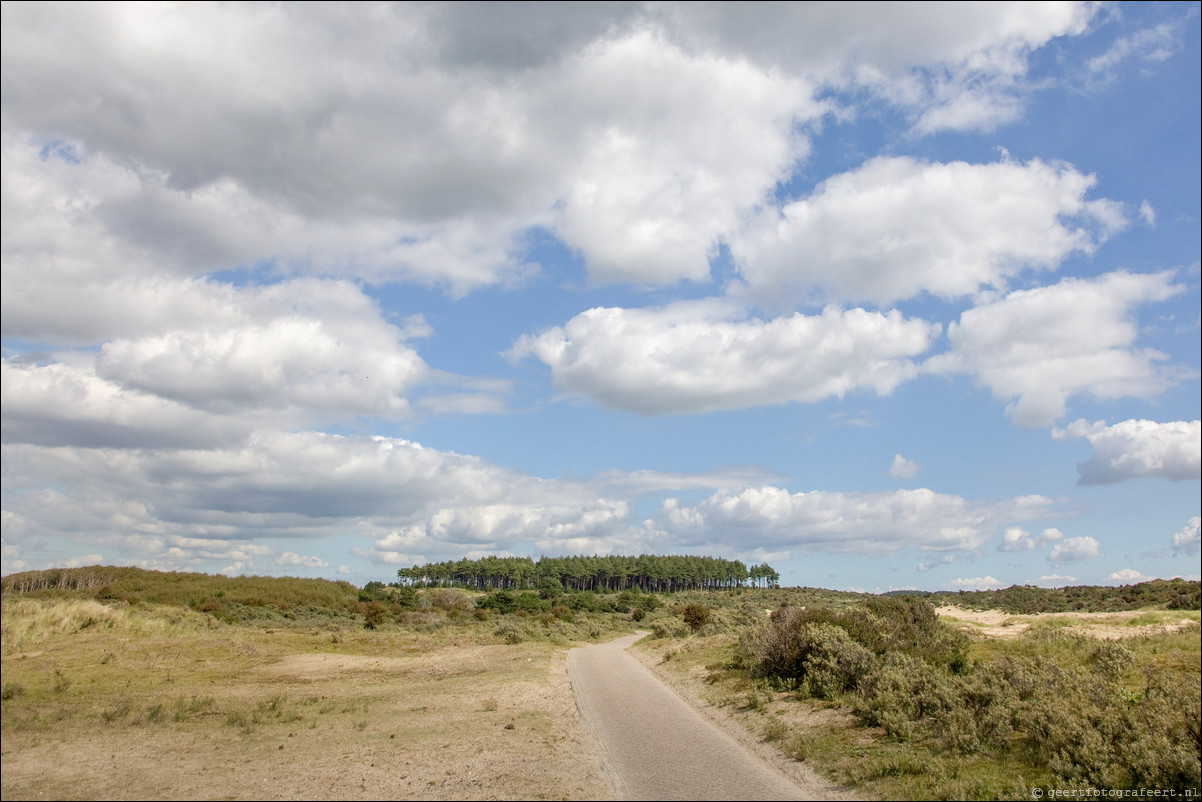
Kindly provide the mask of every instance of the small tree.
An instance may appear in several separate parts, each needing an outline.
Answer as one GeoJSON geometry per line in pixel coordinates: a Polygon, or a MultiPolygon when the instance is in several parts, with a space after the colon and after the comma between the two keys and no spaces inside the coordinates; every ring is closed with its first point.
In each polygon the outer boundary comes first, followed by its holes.
{"type": "Polygon", "coordinates": [[[371,629],[376,629],[386,621],[388,613],[388,608],[382,603],[378,601],[371,601],[363,604],[362,609],[365,620],[364,628],[371,629]]]}
{"type": "Polygon", "coordinates": [[[690,603],[681,610],[681,618],[689,625],[693,632],[700,630],[708,621],[710,617],[710,611],[708,607],[698,603],[690,603]]]}
{"type": "Polygon", "coordinates": [[[555,599],[562,595],[564,591],[563,585],[559,579],[553,576],[544,576],[539,580],[537,588],[540,598],[546,600],[555,599]]]}

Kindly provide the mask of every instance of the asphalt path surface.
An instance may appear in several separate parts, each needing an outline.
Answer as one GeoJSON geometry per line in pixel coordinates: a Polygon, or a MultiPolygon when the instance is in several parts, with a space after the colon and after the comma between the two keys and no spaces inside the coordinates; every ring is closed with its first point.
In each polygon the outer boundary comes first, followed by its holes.
{"type": "Polygon", "coordinates": [[[567,665],[577,704],[601,751],[604,764],[617,793],[624,799],[645,800],[793,800],[821,798],[819,790],[802,788],[751,752],[680,698],[625,650],[644,635],[631,635],[605,644],[569,650],[567,665]]]}

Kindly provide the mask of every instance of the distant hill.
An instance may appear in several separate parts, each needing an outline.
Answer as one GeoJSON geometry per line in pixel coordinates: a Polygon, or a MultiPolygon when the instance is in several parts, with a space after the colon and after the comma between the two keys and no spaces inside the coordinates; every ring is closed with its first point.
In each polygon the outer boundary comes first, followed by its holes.
{"type": "Polygon", "coordinates": [[[154,571],[133,567],[90,566],[86,567],[23,572],[3,577],[0,586],[4,595],[55,596],[71,596],[139,603],[174,605],[218,614],[242,607],[267,608],[282,611],[302,609],[324,609],[341,614],[353,612],[359,597],[359,590],[348,582],[306,578],[249,576],[233,577],[217,574],[154,571]]]}
{"type": "Polygon", "coordinates": [[[1079,611],[1100,612],[1113,612],[1155,607],[1178,610],[1197,610],[1202,608],[1202,583],[1180,579],[1166,580],[1158,579],[1131,585],[1115,586],[1076,586],[1056,588],[1017,585],[997,590],[942,592],[905,591],[896,593],[922,596],[935,605],[948,604],[975,609],[996,609],[1013,614],[1056,613],[1079,611]]]}

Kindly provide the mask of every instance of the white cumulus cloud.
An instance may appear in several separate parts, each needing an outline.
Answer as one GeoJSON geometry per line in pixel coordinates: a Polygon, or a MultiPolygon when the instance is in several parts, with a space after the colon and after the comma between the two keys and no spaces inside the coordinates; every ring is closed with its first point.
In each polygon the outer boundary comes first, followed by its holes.
{"type": "Polygon", "coordinates": [[[1072,576],[1055,574],[1040,577],[1034,584],[1043,587],[1063,587],[1075,583],[1078,579],[1072,576]]]}
{"type": "Polygon", "coordinates": [[[1020,527],[1009,527],[1003,532],[1002,541],[998,547],[998,551],[1007,552],[1026,551],[1039,548],[1062,539],[1063,535],[1059,529],[1053,528],[1047,528],[1037,537],[1032,537],[1030,533],[1020,527]]]}
{"type": "Polygon", "coordinates": [[[1029,270],[1052,270],[1073,252],[1090,252],[1125,220],[1112,202],[1085,200],[1095,180],[1069,167],[1035,161],[1025,164],[1006,161],[988,164],[927,163],[906,157],[878,157],[855,170],[827,179],[807,198],[764,212],[731,246],[740,271],[752,294],[778,303],[780,298],[804,298],[817,288],[836,298],[885,304],[927,293],[946,299],[972,295],[983,287],[1004,287],[1008,279],[1029,270]]]}
{"type": "Polygon", "coordinates": [[[952,580],[947,583],[951,589],[964,590],[987,590],[1001,588],[1004,584],[993,576],[983,576],[985,577],[959,578],[952,580]]]}
{"type": "Polygon", "coordinates": [[[904,548],[941,552],[974,551],[991,537],[998,526],[1013,521],[1036,517],[1054,511],[1055,503],[1043,497],[1021,497],[999,502],[980,502],[923,488],[890,492],[860,492],[852,493],[817,491],[792,493],[783,488],[767,486],[740,490],[721,490],[695,505],[683,505],[675,499],[666,500],[652,523],[678,541],[698,548],[720,542],[752,542],[765,547],[791,547],[838,553],[854,553],[873,556],[893,554],[904,548]]]}
{"type": "Polygon", "coordinates": [[[647,413],[694,412],[796,402],[808,402],[864,390],[887,396],[897,385],[918,374],[912,359],[927,349],[940,328],[921,320],[904,318],[899,312],[880,313],[829,307],[815,317],[800,314],[768,320],[739,319],[728,306],[714,303],[684,303],[652,309],[595,308],[576,316],[563,326],[520,338],[509,353],[514,358],[532,354],[551,368],[556,387],[562,392],[592,398],[607,406],[647,413]]]}
{"type": "Polygon", "coordinates": [[[1202,421],[1178,421],[1162,423],[1146,420],[1128,420],[1109,426],[1084,428],[1077,426],[1093,447],[1093,455],[1088,461],[1078,464],[1079,483],[1085,485],[1108,484],[1135,478],[1154,477],[1178,481],[1202,479],[1202,421]]]}
{"type": "Polygon", "coordinates": [[[1064,564],[1068,563],[1085,561],[1101,557],[1101,544],[1096,538],[1089,536],[1080,536],[1066,539],[1056,544],[1046,559],[1057,568],[1064,564]]]}
{"type": "Polygon", "coordinates": [[[1172,273],[1136,274],[1120,271],[1092,279],[1069,278],[1051,286],[1012,292],[1000,299],[967,310],[947,328],[951,351],[928,359],[926,369],[941,373],[966,373],[974,376],[978,384],[988,387],[996,398],[1007,401],[1007,414],[1015,424],[1031,427],[1049,426],[1066,414],[1068,401],[1073,396],[1084,392],[1100,399],[1153,396],[1175,383],[1181,372],[1161,365],[1167,357],[1158,351],[1134,346],[1139,333],[1134,311],[1137,305],[1167,300],[1186,289],[1172,282],[1172,273]]]}
{"type": "Polygon", "coordinates": [[[1202,540],[1200,533],[1202,526],[1202,518],[1196,516],[1190,518],[1184,527],[1173,534],[1173,549],[1176,554],[1198,554],[1202,540]]]}
{"type": "Polygon", "coordinates": [[[1108,579],[1121,582],[1125,584],[1134,584],[1146,581],[1151,578],[1134,569],[1129,568],[1125,568],[1109,574],[1108,579]]]}
{"type": "Polygon", "coordinates": [[[905,458],[901,454],[896,454],[891,464],[889,473],[893,478],[910,479],[915,478],[918,474],[921,468],[919,464],[905,458]]]}

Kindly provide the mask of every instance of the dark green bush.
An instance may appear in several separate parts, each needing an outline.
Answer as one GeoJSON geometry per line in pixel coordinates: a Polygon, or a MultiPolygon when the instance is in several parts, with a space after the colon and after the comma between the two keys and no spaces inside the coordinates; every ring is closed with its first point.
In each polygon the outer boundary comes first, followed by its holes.
{"type": "Polygon", "coordinates": [[[690,603],[681,608],[680,615],[682,619],[690,628],[694,632],[700,630],[710,619],[710,609],[704,605],[697,603],[690,603]]]}
{"type": "Polygon", "coordinates": [[[523,612],[527,614],[534,612],[550,612],[552,606],[549,600],[541,598],[538,592],[514,592],[502,590],[492,592],[475,600],[476,609],[494,609],[503,614],[523,612]]]}
{"type": "Polygon", "coordinates": [[[361,603],[361,612],[364,617],[364,626],[368,629],[376,629],[385,623],[388,617],[388,607],[380,601],[371,601],[369,602],[361,603]]]}

